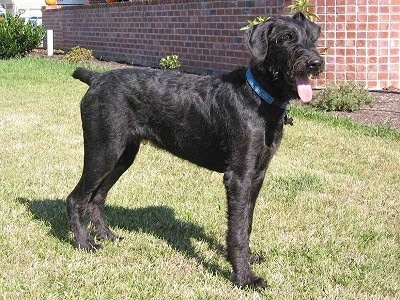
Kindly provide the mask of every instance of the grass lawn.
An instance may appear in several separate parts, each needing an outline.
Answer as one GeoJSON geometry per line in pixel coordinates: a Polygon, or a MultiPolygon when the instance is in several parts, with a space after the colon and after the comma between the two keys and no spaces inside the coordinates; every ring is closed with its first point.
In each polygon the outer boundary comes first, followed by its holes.
{"type": "Polygon", "coordinates": [[[308,109],[294,109],[295,126],[285,128],[286,133],[280,149],[272,162],[257,203],[252,241],[253,250],[265,254],[266,262],[254,266],[255,271],[267,280],[269,287],[263,292],[238,289],[230,284],[230,267],[224,258],[226,223],[225,196],[221,175],[195,166],[154,148],[149,144],[143,145],[135,163],[110,192],[105,213],[111,226],[124,240],[116,242],[106,242],[98,253],[87,253],[73,249],[67,223],[64,199],[80,178],[83,152],[79,102],[88,87],[70,76],[74,68],[71,64],[41,59],[26,58],[19,60],[0,61],[0,248],[0,298],[5,299],[400,299],[400,133],[383,127],[366,127],[317,113],[308,109]]]}

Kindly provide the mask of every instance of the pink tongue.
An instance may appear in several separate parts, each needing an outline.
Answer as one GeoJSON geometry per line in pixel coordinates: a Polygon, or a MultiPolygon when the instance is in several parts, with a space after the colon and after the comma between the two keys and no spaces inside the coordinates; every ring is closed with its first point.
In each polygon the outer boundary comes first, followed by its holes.
{"type": "Polygon", "coordinates": [[[306,77],[298,77],[296,78],[297,90],[298,94],[300,98],[303,102],[309,102],[312,100],[312,96],[313,92],[308,78],[306,77]]]}

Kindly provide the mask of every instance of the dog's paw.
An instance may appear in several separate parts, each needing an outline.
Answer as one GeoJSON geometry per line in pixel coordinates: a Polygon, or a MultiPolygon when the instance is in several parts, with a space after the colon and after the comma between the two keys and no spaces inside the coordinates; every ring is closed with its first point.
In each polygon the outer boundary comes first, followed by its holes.
{"type": "Polygon", "coordinates": [[[260,289],[264,289],[268,286],[266,282],[262,277],[256,276],[252,274],[252,275],[241,277],[243,278],[238,278],[237,276],[233,275],[232,281],[238,286],[241,288],[260,289]]]}
{"type": "Polygon", "coordinates": [[[267,286],[267,284],[265,280],[261,277],[256,277],[253,282],[250,286],[253,288],[260,289],[265,289],[267,286]]]}
{"type": "Polygon", "coordinates": [[[75,247],[81,250],[89,252],[94,252],[100,249],[101,247],[101,245],[97,243],[95,243],[93,239],[90,239],[84,242],[75,242],[75,247]]]}
{"type": "Polygon", "coordinates": [[[123,237],[121,237],[117,235],[110,230],[109,229],[107,230],[101,231],[96,233],[96,239],[101,240],[105,240],[118,241],[123,240],[123,237]]]}

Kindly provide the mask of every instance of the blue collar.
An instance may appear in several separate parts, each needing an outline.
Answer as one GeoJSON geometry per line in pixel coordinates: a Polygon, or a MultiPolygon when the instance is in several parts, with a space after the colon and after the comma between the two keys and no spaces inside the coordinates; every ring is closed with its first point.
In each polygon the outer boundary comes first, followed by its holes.
{"type": "Polygon", "coordinates": [[[275,100],[275,98],[274,98],[259,85],[254,78],[250,68],[248,68],[246,74],[246,78],[248,83],[253,90],[267,103],[273,105],[278,106],[283,109],[286,109],[289,103],[288,101],[283,102],[281,105],[274,104],[275,100]]]}

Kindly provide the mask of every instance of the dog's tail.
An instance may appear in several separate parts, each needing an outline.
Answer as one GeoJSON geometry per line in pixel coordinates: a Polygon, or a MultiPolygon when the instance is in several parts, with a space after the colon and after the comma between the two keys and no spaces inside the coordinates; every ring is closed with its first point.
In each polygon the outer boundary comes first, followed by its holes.
{"type": "Polygon", "coordinates": [[[99,76],[100,74],[94,71],[89,70],[81,67],[79,67],[73,72],[72,77],[81,81],[85,83],[90,86],[99,76]]]}

